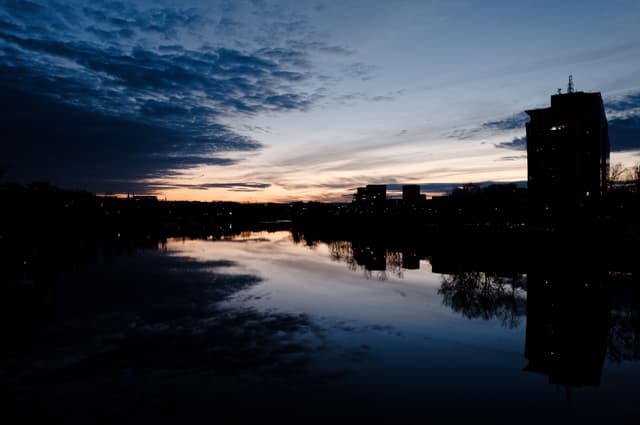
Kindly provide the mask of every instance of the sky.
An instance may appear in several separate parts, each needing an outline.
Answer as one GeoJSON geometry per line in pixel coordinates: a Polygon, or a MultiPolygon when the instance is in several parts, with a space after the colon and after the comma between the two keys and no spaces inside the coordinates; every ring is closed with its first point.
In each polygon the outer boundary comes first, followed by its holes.
{"type": "Polygon", "coordinates": [[[419,1],[271,1],[267,0],[91,1],[0,0],[0,94],[1,98],[0,181],[47,181],[59,187],[103,193],[155,194],[163,199],[256,202],[285,202],[298,200],[349,201],[356,187],[371,184],[421,184],[424,191],[437,191],[459,183],[526,181],[525,110],[549,106],[549,96],[566,87],[571,73],[577,90],[603,93],[612,146],[611,162],[629,166],[640,161],[640,8],[638,0],[582,1],[423,0],[419,1]]]}

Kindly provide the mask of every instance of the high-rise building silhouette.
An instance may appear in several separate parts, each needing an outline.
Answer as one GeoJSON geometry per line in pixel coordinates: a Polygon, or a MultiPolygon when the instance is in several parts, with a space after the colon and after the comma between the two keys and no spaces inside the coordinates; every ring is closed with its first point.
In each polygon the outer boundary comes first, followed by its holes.
{"type": "Polygon", "coordinates": [[[572,80],[570,76],[568,93],[551,95],[551,107],[525,111],[532,118],[526,126],[528,166],[528,187],[530,203],[534,210],[545,211],[550,215],[563,212],[574,214],[578,208],[587,211],[598,206],[606,191],[609,163],[609,148],[608,126],[601,93],[574,92],[572,80]]]}

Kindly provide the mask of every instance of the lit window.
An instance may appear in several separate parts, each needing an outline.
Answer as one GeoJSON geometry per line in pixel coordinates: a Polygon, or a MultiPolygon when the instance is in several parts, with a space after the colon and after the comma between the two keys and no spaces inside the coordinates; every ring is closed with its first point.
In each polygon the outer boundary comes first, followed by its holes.
{"type": "Polygon", "coordinates": [[[556,125],[558,126],[553,126],[549,129],[552,131],[557,131],[562,130],[567,126],[563,125],[556,125]]]}

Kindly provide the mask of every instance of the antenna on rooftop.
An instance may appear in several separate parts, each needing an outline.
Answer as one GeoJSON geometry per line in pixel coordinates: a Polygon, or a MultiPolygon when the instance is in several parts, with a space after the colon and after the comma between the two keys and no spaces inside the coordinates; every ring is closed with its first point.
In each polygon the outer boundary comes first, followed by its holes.
{"type": "Polygon", "coordinates": [[[574,87],[573,78],[571,74],[570,73],[569,78],[567,92],[569,93],[573,93],[574,91],[574,87]]]}

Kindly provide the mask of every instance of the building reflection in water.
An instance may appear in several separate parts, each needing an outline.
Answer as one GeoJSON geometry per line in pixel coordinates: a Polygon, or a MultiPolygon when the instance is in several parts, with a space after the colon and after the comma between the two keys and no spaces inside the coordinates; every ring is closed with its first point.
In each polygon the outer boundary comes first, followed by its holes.
{"type": "Polygon", "coordinates": [[[611,288],[609,299],[611,304],[610,311],[608,341],[608,360],[612,362],[635,361],[640,360],[640,274],[637,270],[633,273],[616,272],[609,275],[609,284],[611,288]]]}
{"type": "Polygon", "coordinates": [[[402,256],[402,268],[409,270],[417,270],[421,267],[419,265],[420,257],[416,251],[408,249],[404,249],[401,254],[402,256]]]}
{"type": "MultiPolygon", "coordinates": [[[[596,386],[600,384],[604,362],[640,361],[640,285],[638,264],[634,255],[619,255],[615,258],[590,244],[568,243],[548,244],[554,248],[539,252],[524,245],[511,245],[499,252],[489,249],[475,250],[463,248],[475,245],[458,240],[452,249],[435,244],[390,245],[382,241],[369,240],[365,241],[325,240],[332,260],[346,263],[352,271],[364,271],[366,277],[384,279],[390,274],[402,278],[404,270],[418,270],[424,262],[430,263],[432,272],[442,275],[438,291],[443,303],[457,313],[472,319],[499,320],[504,327],[513,328],[526,324],[523,366],[524,371],[547,375],[550,383],[567,387],[596,386]]],[[[10,278],[2,288],[5,301],[2,313],[4,327],[19,322],[24,324],[17,332],[22,332],[24,327],[39,326],[54,316],[56,309],[56,274],[62,270],[64,264],[75,265],[80,257],[90,262],[119,253],[130,253],[138,249],[157,249],[165,243],[160,240],[147,240],[143,243],[120,240],[116,242],[97,244],[89,255],[85,244],[78,250],[62,249],[38,250],[13,269],[5,268],[5,278],[10,278]]],[[[315,247],[319,241],[293,237],[293,241],[315,247]]]]}
{"type": "Polygon", "coordinates": [[[356,241],[327,241],[333,260],[347,263],[352,271],[364,270],[367,277],[376,276],[382,280],[390,272],[401,278],[404,270],[418,270],[422,259],[431,263],[433,273],[441,273],[441,285],[438,291],[444,305],[470,319],[498,320],[507,328],[517,328],[526,322],[524,354],[525,362],[524,371],[546,375],[550,383],[566,387],[568,395],[572,387],[599,386],[605,360],[611,362],[640,361],[640,283],[637,263],[603,256],[601,249],[575,242],[561,241],[551,250],[540,253],[525,249],[518,257],[508,253],[468,253],[452,250],[414,246],[387,248],[384,243],[356,241]]]}
{"type": "Polygon", "coordinates": [[[420,257],[415,253],[411,253],[406,254],[397,250],[387,249],[383,244],[367,242],[333,241],[327,242],[330,252],[330,256],[333,260],[346,263],[352,271],[363,270],[366,278],[376,278],[379,280],[387,280],[387,273],[402,277],[403,269],[419,269],[419,265],[420,257]]]}
{"type": "Polygon", "coordinates": [[[549,260],[528,272],[527,315],[525,354],[528,363],[524,370],[548,375],[550,383],[568,387],[598,386],[607,349],[609,322],[609,307],[606,269],[598,267],[598,262],[570,261],[557,261],[549,260]]]}

